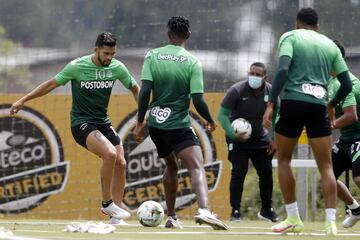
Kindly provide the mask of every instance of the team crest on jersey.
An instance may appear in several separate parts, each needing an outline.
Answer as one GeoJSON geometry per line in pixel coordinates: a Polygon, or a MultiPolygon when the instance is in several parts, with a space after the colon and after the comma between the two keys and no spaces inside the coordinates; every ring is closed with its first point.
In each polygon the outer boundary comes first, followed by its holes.
{"type": "MultiPolygon", "coordinates": [[[[124,144],[125,156],[127,163],[126,177],[127,177],[124,196],[124,203],[130,211],[134,212],[141,203],[148,200],[158,201],[166,209],[164,194],[164,190],[162,182],[162,177],[165,167],[164,159],[158,157],[156,148],[149,135],[147,129],[145,129],[143,142],[139,144],[136,143],[133,132],[136,121],[136,112],[132,112],[119,125],[116,129],[124,144]]],[[[211,135],[205,131],[203,122],[195,114],[191,113],[191,121],[192,127],[199,139],[204,157],[204,163],[209,191],[215,191],[218,185],[220,178],[222,165],[222,161],[216,160],[216,151],[215,144],[211,135]]],[[[189,173],[185,167],[179,162],[178,180],[179,184],[177,193],[176,206],[177,209],[183,208],[189,206],[196,201],[196,196],[192,189],[190,177],[189,173]]]]}
{"type": "Polygon", "coordinates": [[[11,105],[0,105],[0,208],[0,212],[5,213],[18,213],[25,212],[38,206],[51,195],[62,192],[66,184],[69,171],[69,162],[64,160],[63,146],[56,130],[52,124],[40,113],[30,108],[24,107],[16,116],[8,116],[11,105]]]}
{"type": "Polygon", "coordinates": [[[167,107],[163,109],[158,106],[156,106],[150,109],[152,110],[150,111],[152,116],[155,117],[157,123],[162,123],[166,121],[169,117],[171,113],[171,109],[167,107]]]}

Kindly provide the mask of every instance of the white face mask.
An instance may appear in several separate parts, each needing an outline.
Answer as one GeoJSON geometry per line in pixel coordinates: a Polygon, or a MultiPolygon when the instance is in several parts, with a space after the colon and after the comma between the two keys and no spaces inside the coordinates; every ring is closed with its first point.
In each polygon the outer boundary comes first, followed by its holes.
{"type": "Polygon", "coordinates": [[[249,86],[253,89],[257,89],[261,87],[263,83],[263,81],[262,77],[254,76],[250,75],[248,80],[249,86]]]}

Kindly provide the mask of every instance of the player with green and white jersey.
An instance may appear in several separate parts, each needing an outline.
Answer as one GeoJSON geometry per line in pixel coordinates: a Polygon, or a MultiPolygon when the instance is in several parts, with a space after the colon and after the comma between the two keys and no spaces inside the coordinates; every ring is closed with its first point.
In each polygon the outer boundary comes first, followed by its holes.
{"type": "MultiPolygon", "coordinates": [[[[335,106],[335,120],[332,129],[340,129],[340,137],[333,146],[332,151],[332,161],[335,178],[338,179],[343,172],[347,170],[352,170],[353,179],[356,185],[360,188],[360,122],[359,118],[360,114],[360,83],[359,79],[349,72],[352,85],[352,91],[347,95],[345,99],[335,106]]],[[[338,197],[349,207],[349,216],[344,220],[342,224],[344,228],[352,227],[356,222],[360,220],[360,206],[347,187],[339,180],[337,180],[337,185],[338,197]]],[[[330,98],[333,98],[336,92],[339,88],[340,84],[335,74],[332,73],[328,88],[330,98]]],[[[335,40],[334,41],[341,51],[343,57],[345,57],[345,49],[339,41],[335,40]]]]}
{"type": "Polygon", "coordinates": [[[135,131],[135,137],[138,142],[143,141],[143,130],[146,123],[144,119],[149,103],[151,92],[152,98],[148,120],[149,134],[157,149],[159,157],[165,159],[166,165],[163,180],[168,217],[165,224],[165,228],[183,228],[176,217],[175,208],[176,195],[178,186],[177,171],[178,171],[177,158],[182,160],[189,171],[194,190],[196,194],[199,208],[195,218],[195,222],[208,224],[215,229],[225,230],[229,228],[208,210],[208,191],[207,182],[203,165],[203,157],[197,136],[191,128],[189,112],[190,100],[191,98],[197,111],[208,123],[208,131],[215,131],[216,125],[203,98],[204,87],[201,62],[184,48],[185,42],[190,37],[189,20],[183,17],[171,17],[167,24],[169,41],[168,45],[149,51],[145,57],[141,76],[142,82],[142,88],[139,95],[138,108],[138,119],[135,131]]]}
{"type": "Polygon", "coordinates": [[[190,128],[190,122],[189,110],[190,100],[190,94],[204,93],[202,67],[200,61],[185,49],[181,46],[169,44],[163,47],[151,50],[146,55],[143,67],[141,78],[153,82],[153,100],[150,105],[150,112],[147,125],[161,129],[169,129],[190,128]]]}
{"type": "Polygon", "coordinates": [[[71,81],[72,96],[73,100],[71,114],[71,126],[73,127],[83,123],[104,124],[111,123],[107,113],[108,105],[112,89],[116,81],[120,81],[127,89],[131,89],[137,84],[133,77],[130,74],[124,64],[116,59],[112,59],[111,63],[107,66],[97,66],[92,59],[93,55],[88,55],[76,59],[67,64],[64,69],[55,76],[56,82],[60,85],[64,85],[71,81]]]}
{"type": "Polygon", "coordinates": [[[105,32],[98,35],[95,45],[94,54],[78,58],[72,61],[61,71],[53,78],[43,83],[13,104],[10,110],[10,114],[16,114],[27,101],[44,95],[50,92],[54,89],[71,81],[72,97],[71,122],[71,131],[76,142],[98,156],[103,160],[100,171],[102,190],[102,212],[110,216],[110,224],[121,224],[123,219],[130,216],[128,212],[119,207],[123,198],[125,183],[126,162],[124,156],[124,150],[120,139],[111,124],[107,111],[112,88],[116,81],[120,81],[126,88],[130,90],[137,100],[140,89],[138,85],[125,66],[119,61],[113,58],[116,52],[116,39],[112,33],[105,32]]]}
{"type": "Polygon", "coordinates": [[[280,186],[284,197],[287,219],[271,228],[273,232],[299,232],[303,230],[304,226],[300,218],[295,193],[295,178],[290,165],[293,151],[304,126],[320,173],[325,202],[325,211],[326,215],[325,228],[326,235],[337,235],[336,218],[336,180],[332,171],[331,154],[331,127],[333,116],[329,119],[328,110],[332,113],[334,108],[352,89],[347,66],[338,48],[332,40],[317,32],[318,28],[318,16],[313,8],[303,8],[298,12],[296,22],[296,30],[290,31],[282,35],[279,41],[279,62],[275,76],[269,102],[263,118],[263,127],[270,128],[275,102],[280,92],[284,88],[279,114],[279,119],[275,127],[275,139],[278,154],[278,175],[280,186]],[[334,97],[328,103],[328,93],[327,89],[329,76],[332,71],[336,73],[341,85],[334,97]]]}

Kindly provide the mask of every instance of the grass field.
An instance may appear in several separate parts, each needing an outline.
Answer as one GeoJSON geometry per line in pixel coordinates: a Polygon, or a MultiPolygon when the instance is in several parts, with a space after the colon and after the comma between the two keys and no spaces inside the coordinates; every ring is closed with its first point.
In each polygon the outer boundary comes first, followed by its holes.
{"type": "MultiPolygon", "coordinates": [[[[164,240],[168,239],[175,240],[189,240],[193,239],[200,240],[231,240],[252,239],[256,240],[285,239],[305,239],[309,240],[316,239],[330,239],[324,236],[323,227],[323,223],[319,222],[305,222],[305,231],[299,235],[287,234],[289,235],[281,235],[270,232],[271,223],[260,221],[244,221],[237,223],[228,223],[230,227],[230,231],[213,231],[210,227],[195,225],[193,221],[183,221],[184,228],[180,230],[173,230],[165,229],[163,225],[155,228],[147,228],[140,226],[136,221],[130,221],[130,226],[118,226],[115,233],[107,234],[75,233],[69,233],[63,231],[66,225],[70,223],[69,221],[40,221],[18,220],[14,221],[6,220],[1,220],[0,226],[7,230],[12,231],[13,236],[1,239],[20,240],[41,240],[39,239],[56,240],[60,239],[77,240],[86,239],[93,240],[97,239],[102,240],[112,239],[125,240],[139,239],[154,240],[164,240]]],[[[338,223],[339,236],[332,239],[348,238],[346,239],[360,239],[360,223],[350,230],[344,229],[340,227],[341,223],[338,223]]]]}

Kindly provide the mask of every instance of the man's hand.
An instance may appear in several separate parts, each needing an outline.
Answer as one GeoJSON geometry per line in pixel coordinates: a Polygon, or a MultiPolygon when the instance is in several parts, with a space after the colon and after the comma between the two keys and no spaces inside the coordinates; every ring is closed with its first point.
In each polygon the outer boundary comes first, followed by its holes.
{"type": "Polygon", "coordinates": [[[144,139],[144,129],[146,125],[146,121],[147,121],[145,118],[143,122],[138,122],[138,120],[136,126],[134,130],[135,139],[137,143],[141,143],[144,139]]]}
{"type": "Polygon", "coordinates": [[[237,133],[235,137],[235,140],[239,142],[244,142],[248,140],[249,138],[250,137],[246,136],[247,133],[245,132],[241,132],[243,133],[237,133]]]}
{"type": "Polygon", "coordinates": [[[208,132],[212,132],[216,130],[217,125],[216,122],[211,122],[213,123],[207,123],[206,128],[206,129],[208,132]]]}
{"type": "Polygon", "coordinates": [[[24,103],[25,102],[21,99],[19,100],[12,104],[12,105],[10,109],[10,115],[13,115],[19,112],[19,110],[23,107],[24,103]]]}
{"type": "Polygon", "coordinates": [[[273,103],[269,102],[268,102],[265,112],[263,116],[263,123],[262,123],[264,128],[269,129],[271,129],[272,125],[272,119],[273,115],[274,107],[273,103]]]}
{"type": "Polygon", "coordinates": [[[328,114],[330,120],[331,128],[333,128],[335,124],[335,111],[334,107],[329,104],[328,104],[327,108],[328,114]]]}
{"type": "Polygon", "coordinates": [[[267,154],[270,155],[274,154],[276,151],[277,150],[275,141],[272,141],[269,145],[266,151],[267,154]]]}

